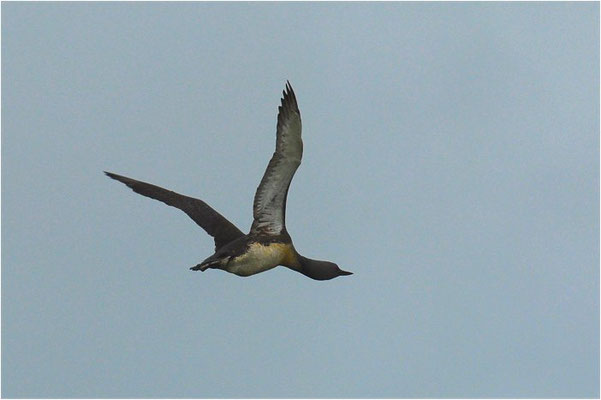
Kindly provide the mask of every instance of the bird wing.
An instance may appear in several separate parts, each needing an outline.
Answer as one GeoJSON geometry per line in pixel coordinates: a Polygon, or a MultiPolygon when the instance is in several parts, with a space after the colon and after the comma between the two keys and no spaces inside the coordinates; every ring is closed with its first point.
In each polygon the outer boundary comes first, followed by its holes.
{"type": "Polygon", "coordinates": [[[237,227],[203,201],[198,199],[182,195],[177,193],[157,186],[105,171],[105,174],[111,178],[121,182],[128,186],[135,192],[150,198],[158,200],[170,206],[176,207],[184,212],[210,235],[214,238],[216,251],[223,246],[244,235],[237,227]]]}
{"type": "Polygon", "coordinates": [[[301,162],[303,147],[301,135],[302,126],[300,113],[294,92],[289,82],[287,82],[279,110],[277,122],[276,149],[269,163],[254,197],[253,212],[254,219],[250,233],[272,235],[278,235],[285,231],[285,213],[287,193],[292,179],[301,162]]]}

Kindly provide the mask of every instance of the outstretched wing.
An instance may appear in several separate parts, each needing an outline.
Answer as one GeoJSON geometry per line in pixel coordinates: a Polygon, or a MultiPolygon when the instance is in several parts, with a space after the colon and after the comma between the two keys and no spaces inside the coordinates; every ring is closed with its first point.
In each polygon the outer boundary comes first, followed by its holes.
{"type": "Polygon", "coordinates": [[[287,82],[279,110],[277,122],[276,149],[268,165],[254,198],[253,213],[254,220],[251,229],[251,233],[258,233],[270,235],[277,235],[285,231],[285,213],[287,193],[292,179],[301,162],[303,147],[301,135],[301,118],[294,92],[289,82],[287,82]]]}
{"type": "Polygon", "coordinates": [[[198,199],[182,195],[154,185],[129,178],[105,171],[106,175],[125,184],[137,193],[160,201],[170,206],[176,207],[184,212],[210,235],[214,238],[216,250],[236,239],[245,235],[237,227],[203,201],[198,199]]]}

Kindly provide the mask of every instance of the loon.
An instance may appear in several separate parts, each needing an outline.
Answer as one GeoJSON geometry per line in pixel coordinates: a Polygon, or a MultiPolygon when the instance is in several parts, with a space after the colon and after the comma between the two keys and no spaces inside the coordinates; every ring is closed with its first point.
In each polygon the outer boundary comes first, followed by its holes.
{"type": "Polygon", "coordinates": [[[244,277],[263,272],[282,265],[316,280],[327,280],[352,273],[341,269],[333,262],[316,260],[304,257],[296,251],[285,225],[285,213],[288,190],[292,179],[301,162],[303,147],[301,135],[302,126],[300,113],[295,94],[288,80],[278,110],[276,138],[276,148],[254,196],[253,219],[249,234],[245,234],[227,219],[202,200],[182,195],[160,187],[109,172],[103,171],[107,176],[123,183],[137,193],[162,202],[183,211],[212,237],[215,243],[215,253],[190,269],[194,271],[205,271],[209,269],[219,269],[244,277]]]}

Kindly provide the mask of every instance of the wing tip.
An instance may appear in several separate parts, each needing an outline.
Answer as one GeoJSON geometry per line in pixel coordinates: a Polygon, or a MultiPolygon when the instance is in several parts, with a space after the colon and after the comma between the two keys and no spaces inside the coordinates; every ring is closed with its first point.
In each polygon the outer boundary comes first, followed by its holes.
{"type": "Polygon", "coordinates": [[[137,183],[143,183],[124,176],[123,176],[113,173],[107,171],[103,171],[105,175],[106,175],[111,178],[124,184],[132,189],[134,189],[134,185],[137,183]]]}
{"type": "Polygon", "coordinates": [[[120,176],[116,174],[115,174],[107,171],[103,171],[104,174],[109,177],[113,179],[118,180],[118,179],[120,176]]]}
{"type": "Polygon", "coordinates": [[[290,108],[295,111],[299,112],[298,106],[296,98],[295,93],[289,81],[290,80],[286,80],[285,88],[282,93],[282,97],[281,101],[282,107],[286,108],[290,108]]]}

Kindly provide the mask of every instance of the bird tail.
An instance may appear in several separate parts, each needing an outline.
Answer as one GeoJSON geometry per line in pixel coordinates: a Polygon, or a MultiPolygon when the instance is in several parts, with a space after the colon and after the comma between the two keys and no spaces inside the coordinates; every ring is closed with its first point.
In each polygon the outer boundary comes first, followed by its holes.
{"type": "Polygon", "coordinates": [[[212,257],[195,266],[190,268],[190,270],[197,271],[204,271],[210,268],[219,268],[220,265],[222,265],[223,261],[222,259],[213,259],[212,257]]]}

